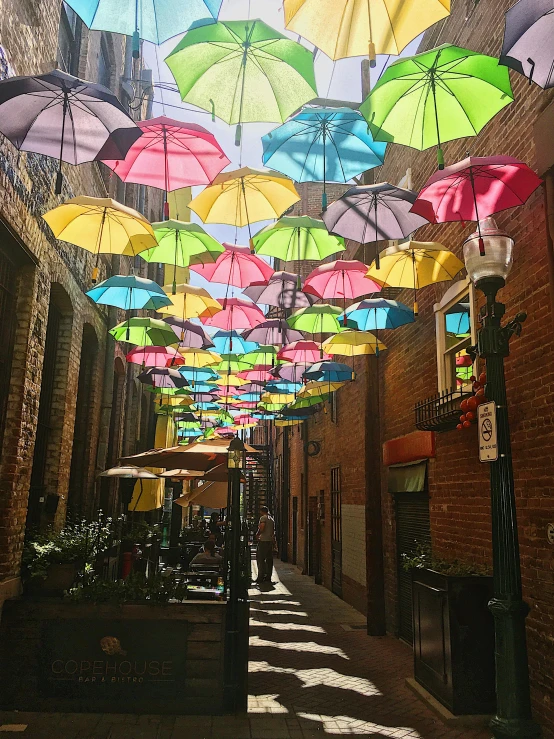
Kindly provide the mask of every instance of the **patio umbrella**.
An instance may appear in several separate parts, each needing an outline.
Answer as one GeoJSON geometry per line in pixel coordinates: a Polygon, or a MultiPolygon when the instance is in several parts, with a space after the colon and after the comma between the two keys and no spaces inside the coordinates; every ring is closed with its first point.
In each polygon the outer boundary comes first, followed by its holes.
{"type": "Polygon", "coordinates": [[[184,364],[184,360],[177,350],[171,347],[146,346],[137,346],[126,355],[126,361],[148,367],[170,367],[184,364]]]}
{"type": "Polygon", "coordinates": [[[291,343],[281,348],[277,355],[278,359],[286,360],[295,363],[303,363],[309,365],[321,360],[323,358],[330,359],[330,356],[321,357],[322,346],[314,341],[302,340],[291,343]]]}
{"type": "Polygon", "coordinates": [[[215,346],[209,336],[201,325],[195,324],[191,321],[187,319],[181,319],[175,316],[168,315],[164,319],[166,325],[170,326],[176,337],[180,345],[190,351],[196,349],[204,349],[215,346]]]}
{"type": "Polygon", "coordinates": [[[329,234],[324,221],[305,216],[286,216],[279,219],[276,223],[266,227],[256,234],[252,241],[257,253],[277,258],[285,262],[307,260],[313,260],[320,261],[333,254],[344,251],[345,247],[343,238],[329,234]]]}
{"type": "Polygon", "coordinates": [[[416,199],[418,193],[386,183],[379,183],[374,185],[355,186],[346,191],[343,196],[332,203],[323,215],[324,222],[329,231],[350,240],[363,244],[385,240],[401,239],[409,235],[427,223],[426,219],[409,211],[416,199]]]}
{"type": "Polygon", "coordinates": [[[134,256],[155,245],[156,241],[152,227],[148,221],[138,212],[109,198],[100,198],[81,196],[71,199],[42,215],[56,238],[78,246],[96,254],[96,266],[93,272],[93,282],[95,282],[98,274],[98,259],[100,253],[134,256]]]}
{"type": "Polygon", "coordinates": [[[451,252],[445,247],[435,242],[425,242],[409,241],[386,249],[380,255],[381,265],[378,271],[375,262],[369,268],[367,274],[371,277],[380,276],[389,286],[410,289],[414,290],[414,302],[413,309],[414,315],[418,316],[417,290],[428,285],[438,282],[452,280],[465,265],[451,252]]]}
{"type": "Polygon", "coordinates": [[[307,293],[311,293],[322,299],[342,299],[346,310],[346,299],[354,299],[363,295],[378,292],[382,289],[382,283],[367,277],[367,266],[358,260],[337,260],[316,267],[305,280],[304,289],[307,293]]]}
{"type": "Polygon", "coordinates": [[[226,330],[252,328],[265,320],[265,316],[261,310],[253,303],[240,298],[225,298],[219,301],[223,309],[215,315],[206,317],[200,316],[200,320],[207,326],[216,327],[226,330]]]}
{"type": "Polygon", "coordinates": [[[305,107],[282,125],[262,137],[264,165],[287,175],[296,182],[323,182],[322,205],[323,212],[327,207],[326,182],[346,182],[361,173],[383,164],[387,144],[374,141],[366,122],[360,112],[351,108],[305,107]]]}
{"type": "Polygon", "coordinates": [[[164,347],[179,343],[177,337],[171,327],[167,325],[164,321],[147,317],[133,317],[109,330],[109,333],[115,340],[134,344],[140,346],[151,346],[151,345],[164,347]]]}
{"type": "Polygon", "coordinates": [[[181,389],[189,386],[187,379],[180,374],[177,370],[169,368],[155,367],[146,370],[137,376],[141,383],[147,384],[154,388],[173,389],[181,389]]]}
{"type": "MultiPolygon", "coordinates": [[[[196,367],[213,366],[218,364],[221,360],[221,356],[217,353],[209,349],[195,348],[188,346],[184,347],[179,347],[179,351],[185,359],[187,365],[196,367]]],[[[210,346],[214,346],[212,342],[210,346]]]]}
{"type": "Polygon", "coordinates": [[[374,331],[382,329],[393,329],[414,321],[414,313],[409,307],[397,301],[376,298],[363,300],[348,307],[343,314],[346,318],[346,326],[362,331],[374,331]]]}
{"type": "Polygon", "coordinates": [[[481,230],[480,221],[500,211],[523,204],[542,183],[541,179],[524,163],[512,157],[502,156],[469,157],[431,176],[424,185],[412,207],[412,212],[422,216],[432,223],[438,223],[454,221],[477,221],[480,251],[484,255],[484,243],[480,234],[481,230]]]}
{"type": "Polygon", "coordinates": [[[123,310],[135,310],[148,309],[155,310],[171,304],[171,300],[157,283],[151,280],[133,275],[115,275],[98,284],[85,294],[98,304],[114,306],[123,310]]]}
{"type": "Polygon", "coordinates": [[[209,281],[242,288],[247,287],[250,283],[258,281],[266,281],[273,275],[274,271],[268,263],[251,253],[249,247],[223,243],[224,251],[219,255],[214,263],[202,264],[191,264],[191,269],[209,281]]]}
{"type": "Polygon", "coordinates": [[[242,293],[248,297],[256,303],[278,307],[282,309],[294,309],[307,306],[315,303],[318,297],[305,294],[302,290],[302,281],[298,274],[281,271],[272,274],[266,282],[253,282],[242,293]]]}
{"type": "Polygon", "coordinates": [[[269,319],[259,324],[253,328],[243,332],[243,337],[259,344],[283,345],[304,338],[302,334],[283,319],[269,319]]]}
{"type": "Polygon", "coordinates": [[[320,361],[307,369],[304,373],[304,377],[309,380],[333,382],[343,382],[355,379],[355,373],[349,365],[342,363],[331,361],[320,361]]]}
{"type": "Polygon", "coordinates": [[[332,355],[356,356],[359,355],[379,355],[380,351],[386,349],[386,346],[374,335],[366,331],[352,330],[347,330],[331,337],[323,343],[323,347],[326,353],[332,355]]]}
{"type": "Polygon", "coordinates": [[[121,478],[134,479],[158,479],[158,475],[146,469],[132,465],[123,465],[110,468],[99,474],[99,477],[121,478]]]}
{"type": "Polygon", "coordinates": [[[172,220],[153,223],[152,227],[157,241],[157,245],[141,253],[141,257],[148,262],[168,264],[173,266],[173,273],[172,294],[176,293],[177,267],[188,268],[191,263],[200,263],[215,262],[220,254],[224,251],[223,246],[212,237],[198,224],[172,220]]]}
{"type": "Polygon", "coordinates": [[[229,331],[219,330],[212,337],[217,352],[222,355],[236,353],[246,353],[258,348],[258,343],[255,341],[248,341],[246,337],[233,330],[229,331]]]}
{"type": "Polygon", "coordinates": [[[554,84],[554,52],[552,48],[552,36],[554,32],[554,0],[519,0],[506,12],[504,39],[499,63],[507,66],[528,77],[530,83],[534,81],[544,89],[552,88],[554,84]]]}
{"type": "Polygon", "coordinates": [[[221,310],[221,306],[219,302],[210,296],[206,290],[200,287],[186,284],[177,285],[176,292],[172,297],[172,305],[166,306],[159,309],[160,313],[177,316],[183,320],[201,315],[210,313],[213,315],[221,310]]]}
{"type": "Polygon", "coordinates": [[[513,100],[508,70],[498,64],[498,59],[449,44],[445,44],[415,56],[399,59],[386,69],[360,108],[367,121],[375,139],[402,144],[421,150],[436,146],[439,169],[444,167],[442,143],[455,139],[477,135],[493,116],[513,100]]]}
{"type": "Polygon", "coordinates": [[[82,80],[56,69],[46,74],[37,76],[13,77],[0,81],[0,131],[19,150],[46,155],[59,161],[54,193],[61,194],[63,181],[61,165],[63,161],[75,165],[92,161],[101,156],[124,157],[129,149],[142,133],[114,94],[102,85],[82,80]]]}
{"type": "Polygon", "coordinates": [[[368,0],[284,0],[286,28],[300,34],[333,60],[354,56],[369,56],[371,66],[375,66],[375,54],[397,55],[418,35],[438,21],[448,16],[450,12],[450,0],[421,0],[414,2],[399,0],[387,0],[381,3],[368,2],[368,0]]]}
{"type": "Polygon", "coordinates": [[[242,124],[246,122],[282,122],[303,104],[317,96],[312,52],[259,20],[219,22],[207,27],[190,30],[165,60],[177,83],[182,100],[208,111],[229,124],[237,124],[235,145],[241,145],[242,124]]]}

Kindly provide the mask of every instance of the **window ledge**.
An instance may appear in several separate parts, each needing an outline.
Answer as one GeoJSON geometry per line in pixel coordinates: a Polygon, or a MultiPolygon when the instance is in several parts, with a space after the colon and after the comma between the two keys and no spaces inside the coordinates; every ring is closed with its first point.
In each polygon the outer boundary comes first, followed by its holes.
{"type": "Polygon", "coordinates": [[[473,393],[463,390],[445,390],[415,404],[415,425],[417,429],[424,431],[429,431],[444,432],[454,430],[459,423],[462,412],[459,406],[463,400],[470,397],[473,393]]]}

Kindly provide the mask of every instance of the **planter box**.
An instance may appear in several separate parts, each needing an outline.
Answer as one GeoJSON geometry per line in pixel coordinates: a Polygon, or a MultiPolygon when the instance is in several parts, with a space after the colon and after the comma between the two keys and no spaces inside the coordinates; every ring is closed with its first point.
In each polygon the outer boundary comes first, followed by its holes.
{"type": "Polygon", "coordinates": [[[33,578],[26,583],[25,588],[27,594],[45,597],[49,596],[53,597],[57,596],[61,596],[73,586],[79,572],[84,566],[84,562],[81,560],[76,562],[53,564],[48,566],[46,578],[33,578]]]}
{"type": "Polygon", "coordinates": [[[492,578],[479,576],[469,577],[446,576],[427,569],[413,569],[412,574],[412,588],[414,623],[414,675],[416,680],[455,715],[495,713],[494,629],[493,618],[488,608],[488,602],[492,596],[492,578]]]}
{"type": "Polygon", "coordinates": [[[195,714],[215,714],[224,712],[224,686],[225,602],[189,601],[182,604],[154,605],[111,605],[77,604],[51,599],[22,599],[5,602],[0,627],[0,707],[5,710],[72,712],[91,712],[195,714]]]}

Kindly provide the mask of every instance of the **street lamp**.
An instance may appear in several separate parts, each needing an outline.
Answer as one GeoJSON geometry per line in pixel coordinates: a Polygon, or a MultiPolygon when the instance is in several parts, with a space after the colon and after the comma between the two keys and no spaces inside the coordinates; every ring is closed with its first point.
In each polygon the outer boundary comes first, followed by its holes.
{"type": "Polygon", "coordinates": [[[505,305],[496,301],[497,292],[504,286],[512,265],[514,242],[508,235],[499,230],[491,217],[480,222],[480,231],[471,235],[463,244],[464,258],[468,274],[474,285],[485,294],[486,303],[481,309],[477,346],[472,348],[474,354],[486,360],[486,398],[496,404],[498,459],[489,463],[490,469],[494,596],[489,603],[495,625],[495,651],[497,712],[490,724],[496,739],[530,739],[540,736],[540,728],[532,721],[525,625],[525,619],[530,609],[522,599],[521,575],[513,473],[504,366],[504,358],[509,355],[509,341],[515,333],[519,337],[526,314],[519,312],[513,320],[502,326],[501,322],[505,312],[505,305]],[[479,245],[480,236],[485,244],[484,254],[479,245]]]}

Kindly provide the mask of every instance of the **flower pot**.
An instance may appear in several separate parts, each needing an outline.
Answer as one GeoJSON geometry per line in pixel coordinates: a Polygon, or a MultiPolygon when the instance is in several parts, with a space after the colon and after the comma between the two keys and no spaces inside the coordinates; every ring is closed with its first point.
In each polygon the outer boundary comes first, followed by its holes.
{"type": "Polygon", "coordinates": [[[70,589],[74,584],[77,576],[84,564],[82,560],[78,560],[70,563],[53,563],[48,568],[46,578],[42,579],[38,578],[31,579],[27,584],[25,589],[28,594],[40,596],[63,596],[64,592],[70,589]]]}

